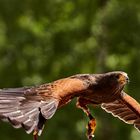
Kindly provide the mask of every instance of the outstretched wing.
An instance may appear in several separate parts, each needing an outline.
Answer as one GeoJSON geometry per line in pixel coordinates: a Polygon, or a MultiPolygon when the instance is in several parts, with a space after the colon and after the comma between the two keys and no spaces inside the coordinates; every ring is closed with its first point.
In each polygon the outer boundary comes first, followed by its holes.
{"type": "Polygon", "coordinates": [[[104,103],[100,106],[107,112],[110,113],[114,116],[117,117],[122,120],[126,123],[131,124],[133,124],[138,131],[140,131],[140,104],[134,99],[130,96],[128,95],[124,92],[122,92],[121,97],[121,98],[113,102],[109,103],[104,103]]]}
{"type": "Polygon", "coordinates": [[[40,134],[41,134],[45,120],[48,119],[50,119],[54,114],[57,109],[59,101],[56,99],[52,97],[49,97],[49,96],[44,99],[44,97],[40,96],[41,95],[37,93],[40,92],[34,88],[30,88],[26,87],[28,88],[20,88],[6,89],[0,90],[0,119],[8,121],[14,126],[12,127],[18,128],[23,127],[26,131],[27,133],[31,133],[34,129],[38,129],[39,133],[40,134]]]}

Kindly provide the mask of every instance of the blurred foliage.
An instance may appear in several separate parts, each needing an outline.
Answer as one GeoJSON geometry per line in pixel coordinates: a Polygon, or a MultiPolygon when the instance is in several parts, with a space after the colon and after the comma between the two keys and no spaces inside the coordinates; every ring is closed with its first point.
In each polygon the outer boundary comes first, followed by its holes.
{"type": "MultiPolygon", "coordinates": [[[[140,85],[139,87],[140,79],[140,38],[140,0],[134,0],[76,0],[25,0],[21,1],[17,0],[0,0],[0,88],[26,86],[34,85],[48,82],[78,73],[96,73],[117,70],[122,70],[128,72],[131,81],[126,90],[140,102],[140,85]]],[[[53,118],[47,122],[43,135],[38,139],[55,140],[86,140],[86,135],[85,137],[87,119],[81,110],[76,109],[74,101],[65,107],[57,111],[53,118]]],[[[95,109],[91,108],[98,122],[94,140],[102,140],[105,138],[109,140],[139,140],[140,134],[131,126],[126,124],[106,113],[99,108],[95,109]]],[[[9,140],[27,140],[32,139],[32,135],[27,135],[23,129],[14,129],[7,123],[0,122],[0,139],[9,140]]]]}

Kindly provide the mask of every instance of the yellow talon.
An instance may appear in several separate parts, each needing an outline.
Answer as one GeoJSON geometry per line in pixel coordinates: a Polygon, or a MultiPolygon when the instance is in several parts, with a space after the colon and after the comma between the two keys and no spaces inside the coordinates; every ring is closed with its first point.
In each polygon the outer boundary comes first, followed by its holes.
{"type": "Polygon", "coordinates": [[[87,131],[87,135],[89,140],[90,140],[94,137],[94,133],[96,128],[96,120],[94,118],[92,119],[88,122],[87,131]]]}
{"type": "Polygon", "coordinates": [[[38,134],[37,130],[36,129],[33,133],[34,136],[38,134]]]}

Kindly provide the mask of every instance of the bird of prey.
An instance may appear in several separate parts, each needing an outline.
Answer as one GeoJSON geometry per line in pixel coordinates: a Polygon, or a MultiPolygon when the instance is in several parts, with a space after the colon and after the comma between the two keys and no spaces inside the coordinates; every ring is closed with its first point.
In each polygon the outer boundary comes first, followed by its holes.
{"type": "Polygon", "coordinates": [[[77,107],[82,109],[86,114],[88,116],[89,120],[87,127],[87,136],[88,140],[92,140],[96,126],[96,120],[92,115],[87,105],[98,105],[107,112],[129,124],[133,124],[136,129],[140,131],[140,104],[126,93],[123,90],[124,86],[128,83],[129,79],[126,73],[121,71],[114,71],[116,72],[111,72],[100,74],[78,74],[49,83],[38,86],[30,87],[15,88],[3,89],[0,90],[0,119],[7,121],[11,123],[13,127],[18,128],[23,127],[27,133],[33,132],[34,140],[37,140],[37,136],[41,134],[46,120],[50,119],[55,114],[56,110],[60,108],[70,102],[73,98],[77,97],[77,104],[76,102],[77,107]]]}

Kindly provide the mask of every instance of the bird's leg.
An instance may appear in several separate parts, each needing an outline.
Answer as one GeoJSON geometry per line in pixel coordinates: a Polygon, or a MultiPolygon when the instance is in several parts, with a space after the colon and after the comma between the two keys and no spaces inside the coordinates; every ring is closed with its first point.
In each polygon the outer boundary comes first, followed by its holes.
{"type": "Polygon", "coordinates": [[[96,126],[96,122],[95,118],[91,115],[90,111],[87,106],[87,104],[93,104],[91,101],[84,98],[80,98],[80,96],[77,101],[76,106],[81,109],[85,112],[89,119],[89,121],[87,127],[87,134],[88,140],[92,140],[92,137],[94,137],[94,133],[96,126]]]}
{"type": "Polygon", "coordinates": [[[40,136],[43,130],[45,122],[46,122],[46,120],[42,115],[40,111],[39,116],[39,120],[37,125],[34,129],[33,136],[33,140],[37,140],[38,138],[38,136],[40,136]]]}
{"type": "Polygon", "coordinates": [[[34,129],[33,136],[33,140],[37,140],[38,138],[38,130],[36,129],[34,129]]]}

